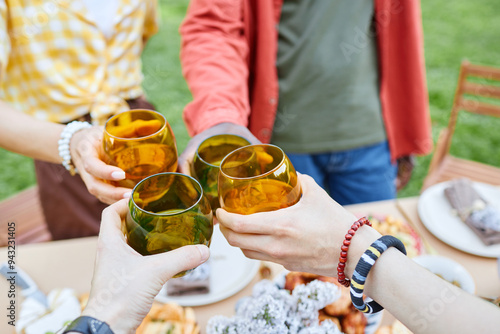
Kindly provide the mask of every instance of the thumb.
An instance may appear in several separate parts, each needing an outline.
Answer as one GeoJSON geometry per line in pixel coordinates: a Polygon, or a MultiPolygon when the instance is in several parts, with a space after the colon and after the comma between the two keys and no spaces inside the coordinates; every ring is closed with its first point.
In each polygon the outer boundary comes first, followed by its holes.
{"type": "Polygon", "coordinates": [[[180,272],[194,268],[205,262],[209,257],[209,248],[204,245],[190,245],[160,254],[154,255],[155,264],[158,271],[158,274],[167,279],[169,279],[180,272]]]}

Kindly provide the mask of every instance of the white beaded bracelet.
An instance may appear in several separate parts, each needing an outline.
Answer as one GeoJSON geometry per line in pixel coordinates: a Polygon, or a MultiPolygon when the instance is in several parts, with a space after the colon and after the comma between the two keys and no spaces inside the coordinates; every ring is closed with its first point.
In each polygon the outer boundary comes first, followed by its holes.
{"type": "Polygon", "coordinates": [[[92,125],[87,122],[73,121],[66,125],[61,134],[58,144],[59,144],[58,149],[60,157],[63,159],[62,164],[70,173],[71,175],[75,175],[78,171],[73,165],[71,161],[70,146],[70,142],[73,135],[77,132],[83,129],[92,127],[92,125]]]}

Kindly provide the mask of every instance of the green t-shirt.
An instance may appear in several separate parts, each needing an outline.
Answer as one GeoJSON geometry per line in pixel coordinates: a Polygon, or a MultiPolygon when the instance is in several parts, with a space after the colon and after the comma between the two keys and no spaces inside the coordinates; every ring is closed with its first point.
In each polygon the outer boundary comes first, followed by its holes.
{"type": "Polygon", "coordinates": [[[287,151],[295,153],[315,153],[341,151],[379,143],[386,139],[380,105],[376,37],[371,29],[374,10],[373,0],[284,0],[279,28],[277,64],[279,83],[279,106],[273,132],[272,142],[287,151]]]}

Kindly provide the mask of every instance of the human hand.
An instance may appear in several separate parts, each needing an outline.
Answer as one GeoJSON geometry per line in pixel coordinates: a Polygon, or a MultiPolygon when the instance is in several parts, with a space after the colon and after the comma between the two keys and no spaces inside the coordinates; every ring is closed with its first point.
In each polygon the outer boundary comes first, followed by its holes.
{"type": "Polygon", "coordinates": [[[127,245],[124,235],[121,230],[122,219],[124,219],[128,209],[126,200],[122,200],[107,208],[103,211],[92,285],[88,303],[82,314],[96,318],[107,323],[115,333],[135,333],[135,329],[139,326],[151,308],[154,297],[158,294],[165,282],[177,273],[196,267],[206,261],[209,256],[209,248],[203,245],[186,246],[164,253],[146,256],[141,255],[127,245]]]}
{"type": "Polygon", "coordinates": [[[190,166],[197,149],[200,144],[206,139],[212,136],[222,134],[231,134],[238,135],[248,140],[252,144],[259,144],[261,143],[247,128],[236,124],[227,122],[218,124],[200,133],[192,138],[183,152],[178,159],[178,164],[180,172],[191,176],[190,166]]]}
{"type": "MultiPolygon", "coordinates": [[[[217,217],[221,227],[221,231],[232,246],[240,247],[245,255],[250,258],[275,262],[281,264],[286,268],[293,271],[303,271],[328,276],[335,276],[341,246],[345,235],[352,224],[357,218],[338,204],[319,186],[318,186],[310,176],[298,174],[303,193],[299,202],[291,207],[269,212],[258,213],[250,215],[241,215],[230,213],[222,209],[217,209],[217,217]]],[[[372,233],[369,229],[366,233],[372,233]]]]}
{"type": "Polygon", "coordinates": [[[411,178],[412,173],[415,165],[415,157],[411,155],[407,156],[404,156],[397,159],[397,167],[396,188],[398,192],[407,185],[411,178]]]}
{"type": "Polygon", "coordinates": [[[100,158],[100,153],[102,149],[102,144],[103,128],[95,126],[94,127],[78,131],[72,136],[70,144],[71,158],[73,163],[78,170],[81,177],[90,193],[98,198],[102,202],[109,204],[114,203],[119,200],[130,196],[131,188],[116,187],[111,184],[105,182],[104,180],[116,181],[125,179],[125,172],[118,167],[105,164],[100,158]]]}

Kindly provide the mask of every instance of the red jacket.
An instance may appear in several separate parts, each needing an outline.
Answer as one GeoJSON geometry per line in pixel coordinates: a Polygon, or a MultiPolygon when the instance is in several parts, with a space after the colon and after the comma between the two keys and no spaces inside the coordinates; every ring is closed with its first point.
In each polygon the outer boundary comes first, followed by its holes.
{"type": "MultiPolygon", "coordinates": [[[[263,142],[270,141],[278,103],[278,79],[276,66],[278,25],[283,0],[191,0],[187,15],[180,29],[182,37],[181,60],[184,74],[193,95],[193,101],[186,106],[183,116],[190,135],[195,135],[208,128],[222,122],[230,122],[249,127],[253,134],[263,142]]],[[[393,159],[406,155],[427,153],[432,149],[423,49],[423,35],[421,23],[420,2],[416,0],[375,0],[375,15],[378,50],[380,86],[380,96],[386,130],[393,159]]]]}

